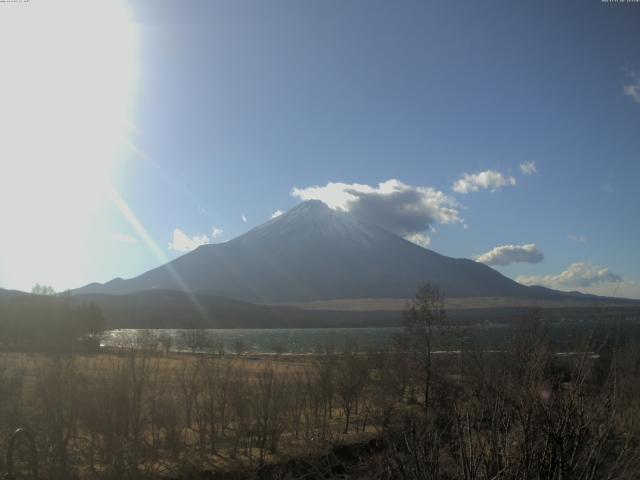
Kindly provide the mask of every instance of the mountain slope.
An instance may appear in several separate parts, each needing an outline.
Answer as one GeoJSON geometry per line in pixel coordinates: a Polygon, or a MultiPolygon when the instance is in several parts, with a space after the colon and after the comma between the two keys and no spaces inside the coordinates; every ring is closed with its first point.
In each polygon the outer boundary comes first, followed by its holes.
{"type": "Polygon", "coordinates": [[[121,295],[95,294],[81,294],[72,296],[77,303],[93,303],[99,306],[105,317],[110,329],[117,328],[265,328],[328,327],[394,326],[400,323],[400,313],[380,311],[372,312],[329,312],[318,310],[312,312],[292,307],[259,305],[207,295],[192,295],[179,291],[154,290],[121,295]]]}
{"type": "Polygon", "coordinates": [[[532,298],[573,295],[523,286],[483,264],[467,259],[453,259],[421,247],[376,226],[358,220],[348,213],[335,211],[318,201],[308,201],[300,204],[285,214],[266,223],[229,242],[202,246],[162,266],[128,280],[116,279],[104,284],[90,284],[73,293],[124,294],[148,290],[188,290],[195,293],[268,303],[349,298],[407,298],[413,295],[418,285],[427,281],[439,284],[447,296],[482,296],[532,298]]]}

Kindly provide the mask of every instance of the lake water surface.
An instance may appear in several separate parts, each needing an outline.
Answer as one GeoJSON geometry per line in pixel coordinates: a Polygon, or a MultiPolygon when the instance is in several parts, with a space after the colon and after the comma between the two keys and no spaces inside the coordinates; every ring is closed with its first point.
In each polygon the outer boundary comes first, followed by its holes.
{"type": "MultiPolygon", "coordinates": [[[[222,349],[227,353],[233,353],[238,342],[242,343],[247,353],[279,353],[302,354],[322,352],[332,347],[335,351],[353,350],[357,349],[363,351],[380,351],[392,346],[396,335],[402,330],[398,327],[377,327],[375,328],[304,328],[282,329],[215,329],[199,331],[206,337],[206,347],[198,350],[217,352],[222,349]]],[[[171,329],[153,330],[121,329],[105,332],[102,341],[102,346],[109,347],[143,346],[162,336],[169,336],[171,340],[171,351],[192,351],[193,330],[171,329]]],[[[439,346],[444,349],[458,349],[462,342],[472,339],[483,339],[483,343],[497,337],[504,337],[510,331],[509,327],[497,326],[477,326],[463,328],[440,336],[439,346]]]]}
{"type": "MultiPolygon", "coordinates": [[[[197,331],[206,339],[196,351],[217,353],[221,351],[234,354],[239,343],[243,345],[242,352],[267,354],[278,353],[298,354],[319,353],[331,348],[337,352],[357,349],[361,351],[377,351],[384,350],[392,346],[396,335],[403,330],[399,327],[374,328],[304,328],[282,329],[214,329],[197,331]]],[[[434,334],[434,347],[439,350],[458,350],[462,348],[469,349],[477,346],[487,349],[502,349],[511,340],[514,326],[506,324],[484,324],[482,325],[447,327],[434,334]]],[[[104,332],[102,345],[106,347],[133,347],[155,346],[161,336],[170,337],[171,341],[170,349],[177,352],[192,351],[194,330],[171,329],[153,330],[121,329],[104,332]]],[[[550,335],[557,351],[571,351],[584,336],[592,335],[594,331],[600,331],[600,336],[604,338],[613,334],[618,338],[633,339],[640,341],[640,324],[634,322],[611,325],[605,330],[592,323],[583,322],[551,324],[550,335]]]]}

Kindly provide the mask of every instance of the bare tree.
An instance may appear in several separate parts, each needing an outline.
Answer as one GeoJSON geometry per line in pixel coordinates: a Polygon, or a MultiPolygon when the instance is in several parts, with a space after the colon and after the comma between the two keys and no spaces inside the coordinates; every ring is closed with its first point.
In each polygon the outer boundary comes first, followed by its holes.
{"type": "Polygon", "coordinates": [[[166,355],[169,353],[173,345],[173,340],[172,336],[168,333],[166,332],[162,332],[158,337],[159,344],[161,345],[164,350],[166,355]]]}
{"type": "Polygon", "coordinates": [[[47,295],[45,296],[55,295],[55,290],[50,286],[45,285],[41,285],[37,282],[32,289],[30,293],[37,295],[47,295]]]}
{"type": "Polygon", "coordinates": [[[201,329],[192,329],[185,332],[185,344],[192,352],[194,354],[199,351],[205,351],[209,345],[208,337],[205,331],[201,329]]]}
{"type": "Polygon", "coordinates": [[[358,408],[361,395],[369,379],[369,372],[365,357],[359,355],[355,353],[348,353],[342,355],[337,374],[337,391],[340,398],[345,419],[344,434],[348,433],[351,419],[352,413],[358,414],[358,408]]]}
{"type": "Polygon", "coordinates": [[[403,314],[403,331],[397,338],[400,349],[405,351],[413,368],[418,372],[420,377],[419,381],[422,385],[424,397],[423,404],[424,411],[427,412],[429,407],[430,391],[433,375],[432,358],[434,335],[437,327],[443,325],[445,319],[444,298],[437,285],[427,284],[420,286],[413,300],[403,314]]]}
{"type": "Polygon", "coordinates": [[[243,338],[238,337],[232,341],[232,345],[231,345],[234,352],[237,356],[239,356],[243,354],[248,350],[248,346],[246,342],[243,338]]]}
{"type": "Polygon", "coordinates": [[[148,329],[144,329],[137,332],[135,336],[135,346],[139,349],[148,352],[152,352],[156,351],[159,343],[159,336],[153,331],[148,329]]]}
{"type": "Polygon", "coordinates": [[[280,342],[275,342],[270,346],[271,350],[275,353],[278,358],[282,355],[287,352],[287,347],[284,343],[280,342]]]}

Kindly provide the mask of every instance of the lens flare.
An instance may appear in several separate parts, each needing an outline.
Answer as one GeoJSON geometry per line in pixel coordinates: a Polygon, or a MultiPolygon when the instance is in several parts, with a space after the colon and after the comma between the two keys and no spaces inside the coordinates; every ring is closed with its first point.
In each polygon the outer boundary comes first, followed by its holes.
{"type": "Polygon", "coordinates": [[[0,168],[0,214],[3,224],[0,248],[13,254],[4,256],[0,268],[0,278],[11,278],[11,285],[26,288],[36,280],[64,287],[84,265],[89,228],[123,151],[132,117],[132,101],[137,74],[137,32],[127,4],[123,1],[60,0],[53,2],[36,2],[9,4],[0,17],[0,56],[3,60],[2,87],[0,91],[0,168]]]}

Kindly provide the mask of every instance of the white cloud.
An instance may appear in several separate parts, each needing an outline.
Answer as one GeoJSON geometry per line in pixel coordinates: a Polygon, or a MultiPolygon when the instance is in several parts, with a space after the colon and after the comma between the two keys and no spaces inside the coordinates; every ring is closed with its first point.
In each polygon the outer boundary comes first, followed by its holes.
{"type": "Polygon", "coordinates": [[[168,248],[175,251],[184,252],[192,251],[199,246],[210,243],[210,238],[206,235],[195,235],[191,238],[181,230],[176,227],[173,232],[173,236],[172,240],[169,244],[168,248]]]}
{"type": "Polygon", "coordinates": [[[621,282],[622,278],[608,269],[595,266],[588,262],[578,262],[570,265],[562,272],[558,274],[530,276],[519,276],[516,280],[521,283],[527,285],[542,285],[550,288],[563,289],[585,288],[606,283],[621,282]]]}
{"type": "Polygon", "coordinates": [[[515,263],[541,263],[544,259],[544,253],[538,249],[535,244],[525,244],[523,245],[508,245],[498,246],[483,254],[475,257],[476,261],[489,265],[498,266],[506,266],[515,263]]]}
{"type": "Polygon", "coordinates": [[[424,246],[428,245],[429,239],[425,232],[432,231],[435,223],[447,224],[454,223],[462,223],[458,208],[459,206],[455,199],[433,188],[407,185],[395,179],[390,179],[374,187],[364,184],[350,184],[338,182],[330,182],[325,186],[316,186],[305,188],[293,188],[291,195],[304,200],[316,199],[322,201],[334,210],[348,211],[360,219],[374,224],[424,246]]]}
{"type": "Polygon", "coordinates": [[[280,216],[284,213],[282,210],[279,209],[272,213],[272,214],[270,218],[272,218],[270,219],[276,218],[280,216]]]}
{"type": "Polygon", "coordinates": [[[632,72],[631,77],[632,82],[622,88],[625,95],[633,99],[636,103],[640,103],[640,75],[632,72]]]}
{"type": "Polygon", "coordinates": [[[422,233],[414,233],[416,234],[412,234],[405,237],[407,240],[420,246],[426,248],[430,245],[431,241],[430,237],[422,233]]]}
{"type": "Polygon", "coordinates": [[[245,223],[247,222],[247,218],[245,214],[243,212],[241,215],[241,220],[245,223]]]}
{"type": "Polygon", "coordinates": [[[535,161],[529,161],[531,162],[520,163],[520,168],[523,174],[526,175],[531,175],[539,172],[538,171],[535,161]]]}
{"type": "Polygon", "coordinates": [[[211,239],[213,239],[220,237],[224,232],[223,229],[219,228],[218,228],[214,226],[213,228],[212,226],[211,239]]]}
{"type": "Polygon", "coordinates": [[[117,241],[125,243],[134,244],[138,243],[138,239],[137,238],[124,233],[119,232],[117,233],[113,233],[111,238],[117,241]]]}
{"type": "Polygon", "coordinates": [[[492,192],[498,191],[505,186],[513,186],[517,185],[516,179],[513,177],[505,177],[502,173],[492,170],[488,170],[474,174],[465,174],[453,184],[452,188],[456,193],[466,194],[472,192],[477,192],[483,189],[488,189],[492,192]]]}
{"type": "MultiPolygon", "coordinates": [[[[314,199],[321,200],[332,209],[348,211],[350,202],[357,201],[357,196],[349,192],[361,192],[372,193],[377,191],[375,188],[365,184],[349,184],[338,182],[330,182],[325,186],[316,186],[299,189],[295,186],[292,190],[291,195],[302,200],[309,200],[314,199]]],[[[382,190],[382,185],[388,182],[384,182],[379,184],[379,190],[382,190]]],[[[398,180],[389,180],[389,182],[394,182],[398,180]]]]}
{"type": "Polygon", "coordinates": [[[569,233],[568,238],[571,240],[577,242],[584,243],[587,241],[586,237],[582,235],[570,234],[569,233]]]}

